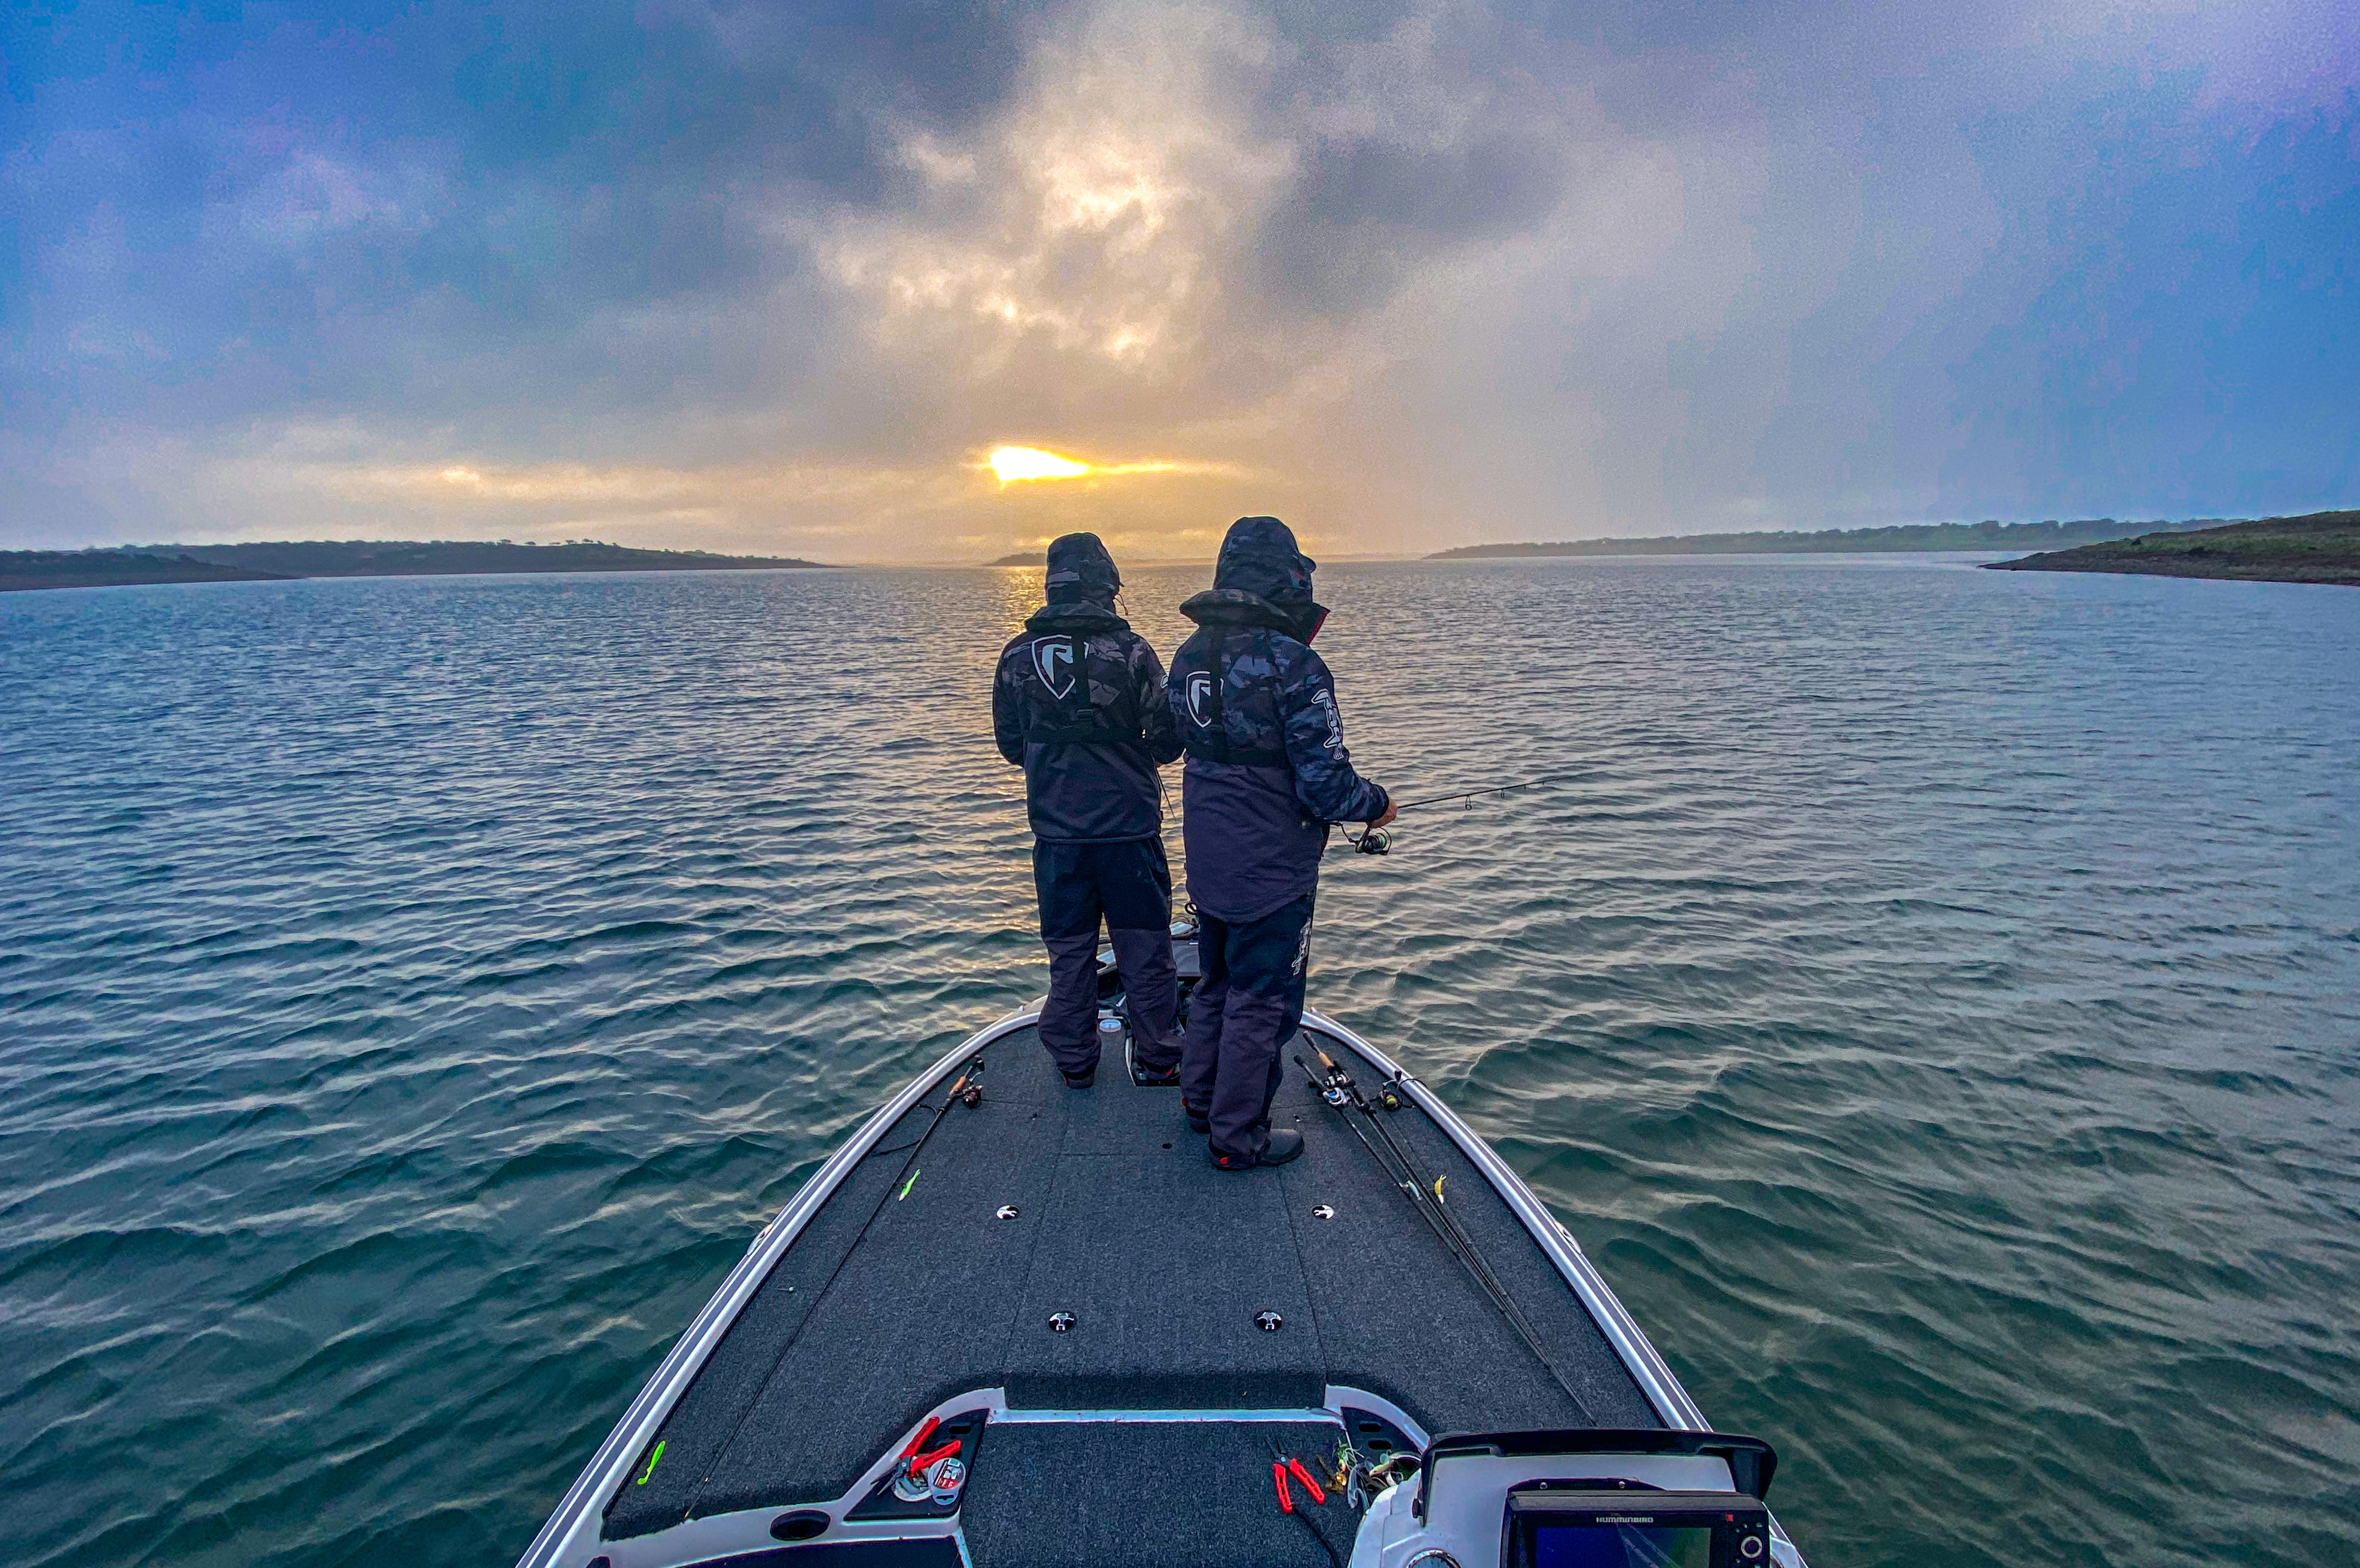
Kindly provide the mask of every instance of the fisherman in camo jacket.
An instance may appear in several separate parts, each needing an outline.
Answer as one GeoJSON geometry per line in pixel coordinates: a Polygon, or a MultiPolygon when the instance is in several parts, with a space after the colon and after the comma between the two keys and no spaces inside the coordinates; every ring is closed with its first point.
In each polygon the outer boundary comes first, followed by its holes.
{"type": "Polygon", "coordinates": [[[1176,653],[1167,684],[1172,713],[1188,756],[1183,776],[1188,890],[1200,917],[1201,978],[1192,996],[1180,1075],[1183,1105],[1194,1131],[1209,1134],[1208,1157],[1218,1170],[1240,1171],[1292,1160],[1304,1147],[1298,1131],[1270,1127],[1269,1109],[1283,1073],[1282,1052],[1301,1019],[1317,874],[1331,823],[1359,822],[1382,827],[1395,813],[1385,789],[1356,774],[1347,752],[1331,676],[1310,644],[1328,613],[1310,597],[1314,562],[1299,551],[1289,529],[1275,517],[1249,517],[1231,526],[1218,560],[1214,587],[1185,601],[1180,609],[1199,626],[1176,653]]]}
{"type": "Polygon", "coordinates": [[[1101,920],[1109,931],[1132,1033],[1135,1082],[1168,1085],[1177,1083],[1176,977],[1170,941],[1171,877],[1162,838],[1160,767],[1180,753],[1157,654],[1111,607],[1121,581],[1112,558],[1094,533],[1076,533],[1057,539],[1047,549],[1046,604],[1002,650],[993,687],[994,737],[1004,758],[1025,768],[1041,932],[1050,955],[1050,986],[1038,1030],[1069,1088],[1091,1087],[1098,1064],[1097,948],[1101,920]]]}

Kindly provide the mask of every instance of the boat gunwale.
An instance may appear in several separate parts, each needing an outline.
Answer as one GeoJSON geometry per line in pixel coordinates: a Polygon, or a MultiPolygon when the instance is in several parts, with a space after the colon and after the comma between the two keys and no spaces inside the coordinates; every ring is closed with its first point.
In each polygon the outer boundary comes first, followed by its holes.
{"type": "Polygon", "coordinates": [[[518,1568],[552,1568],[585,1520],[603,1516],[596,1502],[618,1486],[635,1457],[653,1436],[780,1258],[847,1177],[893,1126],[969,1057],[1005,1036],[1038,1022],[1037,1007],[1011,1012],[964,1040],[869,1117],[849,1139],[840,1145],[762,1230],[668,1354],[564,1496],[518,1563],[518,1568]]]}

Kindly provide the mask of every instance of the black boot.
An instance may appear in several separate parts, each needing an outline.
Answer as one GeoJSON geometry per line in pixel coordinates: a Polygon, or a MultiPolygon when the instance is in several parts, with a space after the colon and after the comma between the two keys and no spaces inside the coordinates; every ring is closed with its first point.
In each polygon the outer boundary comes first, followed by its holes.
{"type": "Polygon", "coordinates": [[[1208,1160],[1218,1171],[1245,1171],[1262,1166],[1276,1166],[1292,1160],[1303,1153],[1304,1140],[1300,1133],[1291,1128],[1273,1127],[1270,1132],[1265,1146],[1259,1155],[1251,1157],[1223,1155],[1208,1146],[1208,1160]]]}

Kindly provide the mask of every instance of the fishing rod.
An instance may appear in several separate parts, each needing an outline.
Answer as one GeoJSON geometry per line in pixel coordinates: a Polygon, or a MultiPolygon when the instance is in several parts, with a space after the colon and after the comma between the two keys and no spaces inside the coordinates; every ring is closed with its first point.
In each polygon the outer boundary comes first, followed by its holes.
{"type": "Polygon", "coordinates": [[[1298,1053],[1294,1059],[1322,1099],[1341,1111],[1360,1110],[1366,1112],[1393,1154],[1382,1152],[1349,1113],[1344,1116],[1345,1124],[1386,1174],[1387,1180],[1412,1200],[1413,1205],[1497,1305],[1513,1315],[1515,1310],[1480,1259],[1462,1247],[1450,1226],[1435,1214],[1431,1199],[1415,1172],[1401,1169],[1399,1151],[1350,1078],[1321,1051],[1320,1057],[1328,1069],[1326,1077],[1313,1071],[1298,1053]]]}
{"type": "MultiPolygon", "coordinates": [[[[1587,1416],[1586,1404],[1557,1370],[1541,1345],[1537,1334],[1449,1209],[1441,1193],[1442,1178],[1427,1182],[1381,1118],[1377,1106],[1359,1088],[1349,1073],[1322,1049],[1313,1047],[1325,1073],[1314,1072],[1298,1053],[1294,1058],[1321,1098],[1342,1114],[1345,1121],[1393,1183],[1408,1197],[1420,1214],[1482,1290],[1534,1356],[1587,1416]],[[1357,1110],[1377,1135],[1373,1142],[1352,1113],[1357,1110]]],[[[1396,1081],[1380,1086],[1379,1100],[1389,1109],[1397,1109],[1402,1103],[1396,1081]]]]}
{"type": "MultiPolygon", "coordinates": [[[[1395,812],[1459,800],[1467,800],[1534,788],[1549,780],[1536,778],[1510,784],[1467,790],[1406,801],[1393,802],[1395,812]]],[[[1349,824],[1337,823],[1346,827],[1345,841],[1358,853],[1377,855],[1388,855],[1392,846],[1392,834],[1388,829],[1368,827],[1356,835],[1349,832],[1349,824]]]]}
{"type": "Polygon", "coordinates": [[[1413,800],[1395,802],[1395,810],[1406,810],[1514,791],[1535,787],[1548,780],[1535,778],[1506,785],[1462,791],[1413,800]]]}

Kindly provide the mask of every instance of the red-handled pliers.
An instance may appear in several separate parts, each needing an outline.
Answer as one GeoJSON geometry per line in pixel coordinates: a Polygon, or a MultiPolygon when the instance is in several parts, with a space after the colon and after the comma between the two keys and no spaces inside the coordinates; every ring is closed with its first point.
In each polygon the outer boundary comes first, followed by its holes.
{"type": "Polygon", "coordinates": [[[959,1450],[960,1442],[955,1441],[944,1450],[929,1454],[921,1454],[923,1445],[941,1424],[939,1417],[929,1417],[911,1441],[901,1457],[901,1465],[908,1474],[915,1475],[932,1464],[959,1450]]]}
{"type": "Polygon", "coordinates": [[[1284,1511],[1293,1512],[1291,1494],[1287,1483],[1289,1471],[1308,1492],[1315,1502],[1324,1506],[1328,1500],[1326,1492],[1310,1472],[1300,1461],[1288,1454],[1273,1441],[1272,1444],[1273,1477],[1284,1511]]]}
{"type": "Polygon", "coordinates": [[[963,1440],[955,1439],[942,1448],[912,1456],[908,1463],[909,1471],[912,1475],[922,1473],[942,1460],[958,1454],[963,1445],[963,1440]]]}

